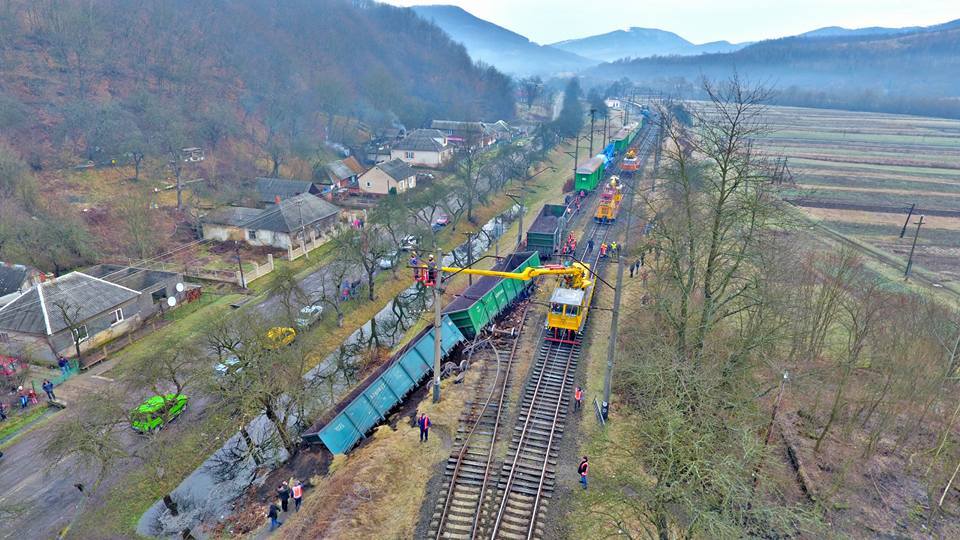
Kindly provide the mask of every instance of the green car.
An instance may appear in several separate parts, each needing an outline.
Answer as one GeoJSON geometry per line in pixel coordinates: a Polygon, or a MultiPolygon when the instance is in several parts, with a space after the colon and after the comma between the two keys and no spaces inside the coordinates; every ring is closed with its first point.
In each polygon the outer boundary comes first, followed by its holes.
{"type": "Polygon", "coordinates": [[[156,395],[147,399],[131,412],[131,425],[134,430],[144,433],[161,429],[167,422],[172,421],[182,414],[186,408],[188,397],[180,394],[168,394],[164,396],[156,395]]]}

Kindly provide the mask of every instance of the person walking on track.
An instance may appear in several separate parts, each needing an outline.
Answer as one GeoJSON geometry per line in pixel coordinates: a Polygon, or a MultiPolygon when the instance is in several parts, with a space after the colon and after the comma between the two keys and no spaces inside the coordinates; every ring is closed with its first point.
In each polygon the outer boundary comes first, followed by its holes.
{"type": "Polygon", "coordinates": [[[576,411],[581,409],[582,405],[583,392],[581,386],[576,386],[574,393],[574,410],[576,411]]]}
{"type": "Polygon", "coordinates": [[[301,480],[295,480],[291,488],[291,493],[294,503],[295,511],[299,512],[302,502],[303,490],[303,486],[301,480]]]}
{"type": "Polygon", "coordinates": [[[268,508],[268,513],[267,515],[270,521],[270,525],[269,530],[272,531],[279,527],[283,523],[278,520],[280,510],[274,502],[271,502],[268,508]]]}
{"type": "Polygon", "coordinates": [[[583,457],[578,467],[578,473],[580,476],[580,482],[584,490],[586,490],[588,486],[588,479],[587,481],[589,465],[587,456],[583,456],[583,457]]]}
{"type": "Polygon", "coordinates": [[[277,488],[277,494],[279,499],[280,499],[282,511],[287,513],[288,509],[288,502],[290,495],[290,490],[286,481],[277,488]]]}
{"type": "Polygon", "coordinates": [[[594,241],[591,237],[587,242],[586,253],[591,253],[594,246],[594,241]]]}
{"type": "Polygon", "coordinates": [[[422,413],[418,420],[418,424],[420,431],[420,442],[424,442],[428,440],[429,429],[431,424],[429,417],[426,413],[422,413]]]}

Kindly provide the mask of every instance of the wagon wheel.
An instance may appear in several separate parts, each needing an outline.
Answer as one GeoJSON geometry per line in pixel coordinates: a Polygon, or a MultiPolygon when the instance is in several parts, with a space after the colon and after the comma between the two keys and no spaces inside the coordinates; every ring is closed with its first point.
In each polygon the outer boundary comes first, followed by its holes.
{"type": "Polygon", "coordinates": [[[441,369],[441,377],[447,377],[454,373],[457,369],[457,365],[453,362],[446,362],[441,369]]]}

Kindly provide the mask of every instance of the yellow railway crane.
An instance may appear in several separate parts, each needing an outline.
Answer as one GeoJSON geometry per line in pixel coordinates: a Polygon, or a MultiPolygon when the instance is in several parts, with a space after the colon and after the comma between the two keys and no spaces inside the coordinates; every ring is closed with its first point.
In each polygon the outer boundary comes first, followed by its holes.
{"type": "MultiPolygon", "coordinates": [[[[543,276],[555,276],[563,279],[554,291],[550,300],[550,310],[547,316],[546,326],[549,333],[547,339],[554,341],[569,342],[584,329],[594,288],[594,281],[590,279],[590,268],[586,263],[576,261],[568,265],[547,265],[535,267],[528,267],[518,272],[512,272],[443,266],[438,269],[449,274],[463,273],[473,275],[495,277],[527,281],[543,276]]],[[[429,287],[436,286],[436,268],[429,265],[414,265],[416,279],[429,287]]]]}

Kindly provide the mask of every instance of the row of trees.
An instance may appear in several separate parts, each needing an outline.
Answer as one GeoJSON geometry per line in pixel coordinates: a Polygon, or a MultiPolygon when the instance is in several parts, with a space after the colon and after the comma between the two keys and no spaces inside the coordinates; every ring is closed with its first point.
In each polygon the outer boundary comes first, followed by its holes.
{"type": "MultiPolygon", "coordinates": [[[[637,308],[628,316],[650,331],[632,333],[623,341],[615,388],[625,410],[615,421],[625,424],[597,450],[613,468],[596,483],[602,488],[590,494],[599,525],[617,528],[629,537],[671,538],[824,535],[823,512],[858,490],[878,489],[866,470],[885,466],[872,460],[879,452],[912,464],[885,470],[883,474],[911,477],[925,485],[928,520],[942,515],[960,462],[956,429],[960,411],[953,399],[960,341],[960,318],[938,302],[891,285],[851,251],[825,252],[816,242],[805,247],[802,230],[777,199],[774,161],[754,150],[751,141],[767,132],[762,115],[772,93],[766,88],[747,86],[736,78],[720,85],[705,82],[701,90],[710,100],[705,106],[685,106],[690,125],[675,119],[676,103],[659,106],[665,167],[657,176],[657,194],[643,197],[652,224],[651,256],[657,276],[650,285],[654,308],[637,308]],[[770,444],[777,436],[781,403],[790,403],[780,415],[800,420],[799,437],[784,432],[782,440],[803,457],[823,465],[809,488],[820,507],[785,503],[775,471],[783,465],[770,444]]],[[[856,509],[854,520],[869,520],[856,509]]]]}

